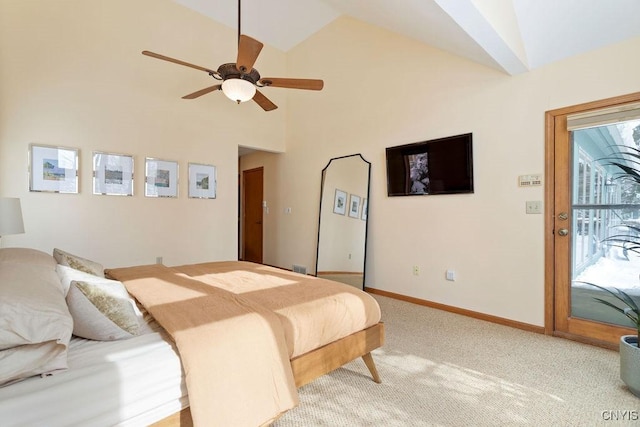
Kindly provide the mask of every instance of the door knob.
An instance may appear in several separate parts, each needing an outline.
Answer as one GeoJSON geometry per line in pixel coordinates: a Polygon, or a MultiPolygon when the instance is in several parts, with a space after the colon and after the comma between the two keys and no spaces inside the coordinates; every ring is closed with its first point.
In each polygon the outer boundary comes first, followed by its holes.
{"type": "Polygon", "coordinates": [[[568,229],[564,228],[558,230],[558,234],[561,236],[567,236],[569,233],[568,229]]]}

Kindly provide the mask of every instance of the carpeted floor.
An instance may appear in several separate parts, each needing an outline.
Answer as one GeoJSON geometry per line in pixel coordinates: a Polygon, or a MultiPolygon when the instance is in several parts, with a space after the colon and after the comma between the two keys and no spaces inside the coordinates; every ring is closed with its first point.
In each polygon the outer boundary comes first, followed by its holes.
{"type": "Polygon", "coordinates": [[[363,362],[359,359],[299,389],[300,405],[282,416],[274,425],[278,427],[303,426],[554,426],[640,425],[640,400],[630,393],[619,378],[619,358],[617,352],[507,327],[375,295],[381,306],[386,330],[386,344],[373,353],[383,384],[373,383],[363,362]]]}
{"type": "Polygon", "coordinates": [[[328,273],[319,273],[317,277],[340,282],[353,286],[359,289],[363,289],[363,274],[353,273],[336,273],[332,274],[328,273]]]}

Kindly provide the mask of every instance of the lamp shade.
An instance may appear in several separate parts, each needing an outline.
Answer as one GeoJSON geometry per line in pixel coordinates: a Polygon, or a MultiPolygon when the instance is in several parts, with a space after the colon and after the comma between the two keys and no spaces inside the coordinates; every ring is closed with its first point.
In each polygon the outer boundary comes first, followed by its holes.
{"type": "Polygon", "coordinates": [[[230,99],[238,103],[244,102],[252,99],[256,92],[255,85],[248,81],[238,78],[229,78],[222,83],[222,90],[225,95],[230,99]]]}
{"type": "Polygon", "coordinates": [[[0,198],[0,236],[24,233],[24,228],[20,200],[19,198],[0,198]]]}

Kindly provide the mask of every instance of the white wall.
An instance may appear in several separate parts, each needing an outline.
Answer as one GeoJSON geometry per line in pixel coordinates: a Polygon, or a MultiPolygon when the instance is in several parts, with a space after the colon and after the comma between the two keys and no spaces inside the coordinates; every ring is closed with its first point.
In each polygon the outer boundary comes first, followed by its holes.
{"type": "MultiPolygon", "coordinates": [[[[236,30],[218,24],[169,0],[88,0],[42,1],[0,0],[0,197],[21,197],[26,234],[2,237],[1,246],[29,246],[49,252],[57,246],[112,266],[152,263],[161,255],[167,265],[216,259],[237,259],[237,145],[284,150],[286,98],[277,92],[268,96],[282,108],[267,114],[252,102],[237,106],[217,92],[190,101],[180,97],[216,83],[207,73],[140,55],[146,49],[211,69],[236,59],[236,30]],[[80,148],[79,195],[28,192],[27,155],[29,143],[80,148]],[[135,156],[134,197],[92,195],[92,151],[123,153],[135,156]],[[179,198],[157,199],[144,197],[144,157],[179,161],[179,198]],[[218,195],[214,201],[187,198],[187,162],[217,165],[218,195]]],[[[256,64],[273,75],[284,75],[285,61],[283,53],[266,46],[256,64]]]]}
{"type": "MultiPolygon", "coordinates": [[[[317,205],[321,170],[329,158],[360,152],[372,165],[366,286],[541,326],[544,322],[544,215],[525,215],[525,201],[543,199],[544,187],[518,188],[517,175],[544,173],[544,111],[640,90],[638,77],[640,38],[566,60],[519,76],[510,76],[348,18],[341,18],[287,54],[290,76],[323,78],[326,88],[319,94],[300,91],[290,93],[287,123],[287,152],[278,164],[278,177],[273,192],[296,195],[295,203],[300,206],[317,205]],[[473,131],[475,190],[473,195],[450,195],[390,198],[386,196],[385,147],[459,134],[473,131]],[[445,270],[455,269],[458,279],[454,282],[445,281],[445,270]],[[412,266],[419,266],[420,276],[413,276],[412,266]]],[[[294,209],[294,214],[277,220],[278,240],[292,243],[296,249],[281,253],[270,262],[284,266],[295,264],[313,265],[317,227],[315,211],[294,209]]]]}

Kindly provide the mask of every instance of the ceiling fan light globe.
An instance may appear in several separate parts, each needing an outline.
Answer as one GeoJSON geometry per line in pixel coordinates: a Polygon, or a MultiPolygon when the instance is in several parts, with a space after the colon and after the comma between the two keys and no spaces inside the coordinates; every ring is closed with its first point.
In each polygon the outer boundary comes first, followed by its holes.
{"type": "Polygon", "coordinates": [[[222,91],[227,97],[233,101],[238,103],[247,101],[252,99],[256,92],[256,87],[251,82],[238,78],[229,78],[222,83],[222,91]]]}

